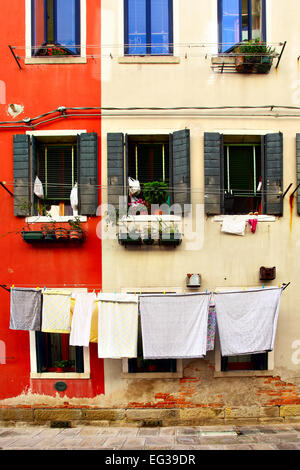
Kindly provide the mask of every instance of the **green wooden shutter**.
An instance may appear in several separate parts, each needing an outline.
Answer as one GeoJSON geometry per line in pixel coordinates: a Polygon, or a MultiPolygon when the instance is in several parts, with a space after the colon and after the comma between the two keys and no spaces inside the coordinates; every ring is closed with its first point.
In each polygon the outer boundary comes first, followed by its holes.
{"type": "Polygon", "coordinates": [[[79,206],[78,210],[80,215],[96,215],[98,204],[98,137],[97,133],[83,133],[78,136],[78,149],[77,147],[78,157],[77,161],[78,169],[77,173],[78,183],[78,198],[79,206]]]}
{"type": "Polygon", "coordinates": [[[108,204],[115,206],[115,208],[119,208],[119,198],[124,196],[124,135],[121,133],[107,133],[107,170],[108,192],[108,204]]]}
{"type": "Polygon", "coordinates": [[[173,132],[171,141],[172,143],[172,180],[171,178],[173,189],[173,203],[181,205],[183,211],[183,204],[191,204],[190,177],[190,130],[188,129],[173,132]]]}
{"type": "MultiPolygon", "coordinates": [[[[297,133],[296,136],[296,167],[297,181],[297,185],[299,185],[300,183],[300,133],[297,133]]],[[[300,189],[298,189],[297,194],[297,210],[299,216],[300,214],[300,189]]]]}
{"type": "Polygon", "coordinates": [[[264,195],[265,209],[264,211],[266,214],[282,216],[283,212],[282,188],[283,180],[283,138],[282,133],[269,134],[265,134],[264,145],[264,160],[265,174],[264,195]]]}
{"type": "Polygon", "coordinates": [[[204,165],[205,187],[204,202],[205,200],[205,213],[208,215],[221,214],[223,211],[223,202],[224,198],[223,191],[224,182],[223,181],[224,163],[223,140],[223,136],[219,133],[208,132],[204,134],[204,165]]]}
{"type": "Polygon", "coordinates": [[[14,188],[14,215],[23,217],[31,213],[30,202],[30,137],[27,135],[17,135],[19,134],[13,136],[13,166],[14,188]]]}

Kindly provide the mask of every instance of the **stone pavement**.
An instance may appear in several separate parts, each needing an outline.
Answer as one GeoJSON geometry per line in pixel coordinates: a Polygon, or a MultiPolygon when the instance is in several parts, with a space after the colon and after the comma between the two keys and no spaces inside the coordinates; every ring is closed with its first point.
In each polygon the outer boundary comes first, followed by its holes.
{"type": "Polygon", "coordinates": [[[80,426],[72,428],[53,428],[41,426],[26,426],[0,427],[0,449],[5,450],[99,450],[109,451],[114,450],[118,451],[129,450],[172,450],[176,451],[225,450],[300,450],[300,423],[288,424],[229,426],[192,426],[151,428],[80,426]]]}

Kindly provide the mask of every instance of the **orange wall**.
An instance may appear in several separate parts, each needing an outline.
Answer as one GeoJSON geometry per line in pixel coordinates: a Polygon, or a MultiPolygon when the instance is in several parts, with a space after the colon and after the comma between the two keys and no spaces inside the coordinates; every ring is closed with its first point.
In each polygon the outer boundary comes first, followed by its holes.
{"type": "MultiPolygon", "coordinates": [[[[10,121],[14,127],[7,129],[0,127],[0,181],[8,181],[9,189],[13,192],[11,184],[13,180],[13,134],[25,133],[26,129],[18,129],[16,122],[27,117],[32,118],[61,106],[70,107],[101,106],[100,67],[100,0],[87,0],[87,45],[94,45],[87,48],[87,54],[93,54],[95,58],[88,58],[86,64],[24,65],[25,45],[25,0],[12,0],[1,3],[0,28],[1,32],[0,41],[1,46],[0,65],[0,121],[10,121]],[[15,118],[8,115],[7,110],[10,103],[24,105],[24,112],[15,118]],[[15,53],[20,56],[21,71],[18,67],[7,45],[16,46],[15,53]]],[[[80,247],[43,246],[39,248],[23,241],[19,232],[24,224],[24,219],[13,216],[13,199],[4,189],[0,188],[0,241],[1,251],[0,284],[27,286],[32,285],[41,287],[55,285],[57,286],[83,284],[98,286],[97,290],[101,289],[101,240],[96,237],[96,228],[99,218],[89,218],[84,228],[88,231],[87,241],[80,247]]],[[[33,392],[55,395],[53,380],[30,380],[29,332],[9,330],[10,301],[8,292],[0,288],[0,340],[4,341],[6,346],[6,364],[0,364],[0,398],[15,397],[30,387],[33,392]]],[[[96,348],[91,345],[91,380],[67,380],[68,387],[65,393],[69,396],[82,396],[91,397],[104,392],[103,361],[97,358],[96,348]]],[[[39,126],[35,130],[76,129],[84,129],[88,132],[97,132],[99,137],[99,184],[101,180],[100,168],[101,126],[100,117],[77,117],[59,120],[39,126]]]]}

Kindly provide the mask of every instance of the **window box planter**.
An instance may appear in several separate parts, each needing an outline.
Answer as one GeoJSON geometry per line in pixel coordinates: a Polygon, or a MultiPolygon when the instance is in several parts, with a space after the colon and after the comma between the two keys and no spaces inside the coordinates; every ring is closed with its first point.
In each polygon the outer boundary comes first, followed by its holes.
{"type": "Polygon", "coordinates": [[[119,243],[123,245],[141,245],[142,243],[142,237],[140,232],[129,232],[127,233],[120,233],[119,236],[119,243]]]}
{"type": "Polygon", "coordinates": [[[237,73],[243,73],[248,74],[252,73],[261,74],[265,74],[269,72],[272,66],[273,58],[269,56],[265,57],[247,56],[238,56],[235,61],[236,69],[237,73]]]}
{"type": "Polygon", "coordinates": [[[161,232],[159,238],[159,244],[161,245],[165,245],[178,246],[182,241],[182,237],[181,233],[177,232],[172,233],[166,232],[161,232]]]}
{"type": "Polygon", "coordinates": [[[44,239],[44,235],[42,231],[22,231],[22,237],[24,241],[29,242],[39,241],[44,239]]]}
{"type": "Polygon", "coordinates": [[[69,236],[69,231],[67,229],[60,227],[59,227],[55,229],[55,236],[57,240],[64,240],[68,238],[69,236]]]}

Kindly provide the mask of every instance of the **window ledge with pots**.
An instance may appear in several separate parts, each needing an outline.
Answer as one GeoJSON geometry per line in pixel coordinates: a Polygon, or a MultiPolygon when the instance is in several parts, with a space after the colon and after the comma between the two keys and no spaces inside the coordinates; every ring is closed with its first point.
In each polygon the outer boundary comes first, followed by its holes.
{"type": "Polygon", "coordinates": [[[182,241],[182,217],[177,215],[165,215],[160,214],[156,215],[135,215],[122,217],[118,222],[118,235],[119,243],[124,246],[136,245],[140,246],[145,245],[149,246],[154,245],[159,245],[178,246],[182,241]]]}

